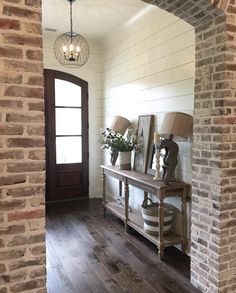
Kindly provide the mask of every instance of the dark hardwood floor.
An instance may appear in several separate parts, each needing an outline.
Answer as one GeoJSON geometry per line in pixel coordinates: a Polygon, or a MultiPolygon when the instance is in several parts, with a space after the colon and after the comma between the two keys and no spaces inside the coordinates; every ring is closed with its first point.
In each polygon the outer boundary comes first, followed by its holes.
{"type": "Polygon", "coordinates": [[[47,283],[48,293],[104,293],[108,292],[113,293],[152,293],[156,292],[161,293],[195,293],[200,292],[190,284],[189,277],[189,258],[173,247],[166,249],[165,254],[166,258],[165,262],[159,260],[156,253],[156,247],[137,233],[131,230],[130,233],[125,233],[123,223],[115,217],[108,213],[104,219],[101,204],[101,200],[94,199],[89,201],[85,201],[51,204],[47,206],[47,220],[46,224],[47,230],[47,283]]]}

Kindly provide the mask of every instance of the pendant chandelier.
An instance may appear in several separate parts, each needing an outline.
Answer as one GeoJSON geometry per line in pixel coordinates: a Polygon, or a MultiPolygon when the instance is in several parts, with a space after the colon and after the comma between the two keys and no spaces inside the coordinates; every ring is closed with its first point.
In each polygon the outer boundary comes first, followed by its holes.
{"type": "Polygon", "coordinates": [[[88,43],[85,38],[81,35],[77,33],[73,32],[72,11],[72,3],[76,0],[67,0],[70,4],[70,32],[65,33],[58,36],[54,44],[54,54],[58,62],[63,65],[71,65],[82,66],[87,62],[89,55],[89,48],[88,43]]]}

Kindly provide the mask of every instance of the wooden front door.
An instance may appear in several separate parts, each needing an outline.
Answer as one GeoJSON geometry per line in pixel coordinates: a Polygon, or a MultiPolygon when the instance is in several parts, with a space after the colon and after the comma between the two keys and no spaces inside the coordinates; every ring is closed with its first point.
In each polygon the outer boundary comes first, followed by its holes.
{"type": "Polygon", "coordinates": [[[45,105],[46,129],[46,200],[51,201],[66,200],[78,198],[84,198],[88,197],[88,82],[66,73],[48,69],[44,71],[45,83],[45,105]]]}

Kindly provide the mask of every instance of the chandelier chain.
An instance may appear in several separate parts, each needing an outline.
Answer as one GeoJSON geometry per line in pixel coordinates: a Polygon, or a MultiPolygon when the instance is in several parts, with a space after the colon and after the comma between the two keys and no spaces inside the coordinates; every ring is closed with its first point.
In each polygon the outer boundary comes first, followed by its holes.
{"type": "Polygon", "coordinates": [[[72,41],[73,34],[73,30],[72,15],[72,5],[73,1],[71,0],[70,3],[70,29],[71,39],[72,41]]]}

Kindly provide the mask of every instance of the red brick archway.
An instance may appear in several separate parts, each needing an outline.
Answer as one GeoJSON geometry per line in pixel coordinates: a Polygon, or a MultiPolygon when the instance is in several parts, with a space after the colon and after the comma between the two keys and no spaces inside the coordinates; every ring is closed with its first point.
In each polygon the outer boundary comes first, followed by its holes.
{"type": "Polygon", "coordinates": [[[236,5],[234,0],[201,0],[197,1],[189,0],[145,0],[143,1],[157,6],[181,18],[195,27],[196,37],[195,97],[194,104],[193,162],[192,169],[193,173],[192,190],[191,269],[191,282],[205,292],[236,292],[236,227],[236,127],[232,124],[236,123],[235,72],[236,68],[235,61],[236,45],[235,41],[236,31],[236,5]]]}

